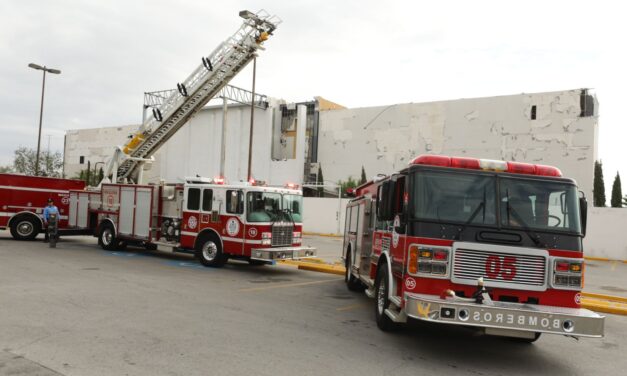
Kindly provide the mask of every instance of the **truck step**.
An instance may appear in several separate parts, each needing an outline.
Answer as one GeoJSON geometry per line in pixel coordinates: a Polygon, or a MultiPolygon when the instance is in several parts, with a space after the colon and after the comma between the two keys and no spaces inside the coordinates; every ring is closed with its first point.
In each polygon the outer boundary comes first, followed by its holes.
{"type": "Polygon", "coordinates": [[[374,298],[375,296],[375,290],[374,286],[371,286],[371,287],[365,290],[365,292],[366,296],[370,298],[374,298]]]}
{"type": "Polygon", "coordinates": [[[392,319],[393,322],[398,323],[405,323],[407,320],[407,316],[405,312],[404,311],[400,312],[398,312],[389,308],[385,310],[385,314],[392,319]]]}

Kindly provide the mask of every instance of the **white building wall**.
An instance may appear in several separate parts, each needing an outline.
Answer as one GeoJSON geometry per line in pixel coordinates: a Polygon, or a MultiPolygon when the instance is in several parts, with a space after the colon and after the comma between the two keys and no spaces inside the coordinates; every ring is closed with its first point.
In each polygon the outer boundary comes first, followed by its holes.
{"type": "Polygon", "coordinates": [[[318,156],[325,179],[331,181],[346,180],[350,176],[358,180],[363,165],[369,178],[379,173],[387,174],[404,168],[413,157],[422,154],[438,154],[518,161],[558,166],[565,176],[574,178],[588,197],[592,197],[592,180],[597,141],[598,116],[580,117],[580,90],[557,92],[454,100],[448,101],[325,111],[320,113],[318,156]],[[531,120],[531,108],[535,104],[537,116],[535,120],[531,120]]]}
{"type": "Polygon", "coordinates": [[[595,208],[588,209],[587,235],[584,239],[584,245],[585,255],[588,256],[608,258],[614,260],[627,260],[627,208],[595,208]]]}
{"type": "MultiPolygon", "coordinates": [[[[169,140],[154,155],[155,163],[146,167],[144,182],[155,182],[161,179],[170,182],[182,181],[184,177],[198,175],[208,177],[220,176],[220,168],[223,113],[222,106],[206,107],[195,115],[169,140]]],[[[290,182],[300,183],[303,179],[305,131],[298,132],[300,158],[285,160],[272,160],[273,123],[281,118],[275,116],[278,106],[277,100],[271,100],[268,109],[255,108],[252,153],[252,174],[255,179],[265,181],[273,185],[280,185],[290,182]]],[[[86,167],[86,161],[90,160],[93,169],[95,162],[105,161],[112,155],[115,145],[123,145],[128,139],[128,135],[137,130],[140,125],[130,125],[122,127],[110,127],[93,129],[73,130],[67,132],[64,159],[66,176],[73,176],[86,167]],[[85,165],[79,165],[80,155],[85,157],[85,165]]],[[[250,125],[250,105],[229,104],[227,112],[226,137],[225,178],[230,182],[247,180],[250,125]]],[[[305,116],[307,110],[303,110],[301,115],[305,116]]],[[[306,124],[304,119],[298,124],[306,124]]]]}

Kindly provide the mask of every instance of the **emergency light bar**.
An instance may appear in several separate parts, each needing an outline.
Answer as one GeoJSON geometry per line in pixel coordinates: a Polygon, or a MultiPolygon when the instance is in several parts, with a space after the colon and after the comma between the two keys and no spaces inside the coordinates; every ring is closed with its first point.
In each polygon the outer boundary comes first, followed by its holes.
{"type": "Polygon", "coordinates": [[[413,159],[409,164],[417,164],[444,167],[493,171],[545,176],[562,177],[561,171],[556,167],[543,165],[497,160],[481,159],[462,157],[451,157],[439,155],[422,155],[413,159]]]}

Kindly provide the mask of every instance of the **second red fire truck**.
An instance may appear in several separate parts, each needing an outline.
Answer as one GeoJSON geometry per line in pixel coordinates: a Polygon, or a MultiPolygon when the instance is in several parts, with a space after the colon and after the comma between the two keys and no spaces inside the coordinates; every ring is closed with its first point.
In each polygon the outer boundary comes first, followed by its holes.
{"type": "Polygon", "coordinates": [[[402,171],[357,187],[355,198],[347,206],[343,253],[346,267],[345,280],[350,290],[366,291],[367,295],[375,298],[375,316],[379,328],[388,331],[409,318],[431,322],[476,327],[491,335],[505,336],[533,342],[543,333],[590,337],[602,337],[605,317],[579,307],[584,280],[584,263],[582,243],[586,227],[587,204],[584,197],[579,197],[576,183],[571,179],[563,178],[559,169],[543,165],[435,155],[425,155],[416,158],[402,171]]]}
{"type": "Polygon", "coordinates": [[[316,256],[315,248],[302,246],[302,192],[294,187],[274,187],[255,185],[247,183],[225,184],[220,180],[201,178],[188,178],[185,184],[140,185],[118,184],[103,184],[99,191],[70,191],[70,205],[69,225],[74,228],[89,230],[97,236],[100,245],[107,250],[122,248],[127,244],[141,245],[147,248],[168,252],[182,252],[193,253],[204,266],[220,267],[230,258],[247,260],[252,263],[268,263],[277,260],[307,258],[316,256]]]}

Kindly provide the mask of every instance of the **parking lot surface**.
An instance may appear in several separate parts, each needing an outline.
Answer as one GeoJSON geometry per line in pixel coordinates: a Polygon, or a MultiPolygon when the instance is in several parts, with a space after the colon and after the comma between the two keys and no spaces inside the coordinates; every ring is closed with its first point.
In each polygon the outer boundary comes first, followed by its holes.
{"type": "MultiPolygon", "coordinates": [[[[414,323],[395,333],[383,333],[374,324],[373,302],[364,295],[348,292],[340,276],[302,271],[290,266],[250,266],[245,263],[231,262],[221,269],[203,268],[187,255],[171,255],[134,249],[112,252],[100,250],[94,238],[84,237],[64,238],[54,250],[41,242],[18,242],[10,239],[8,232],[0,232],[0,375],[407,375],[427,374],[526,375],[530,374],[565,375],[620,374],[627,368],[627,316],[607,315],[605,338],[575,340],[567,337],[546,335],[532,345],[481,335],[466,328],[414,323]]],[[[609,276],[610,264],[587,269],[586,285],[611,294],[607,287],[624,288],[627,277],[618,275],[624,265],[615,265],[616,277],[609,276]]],[[[306,237],[306,243],[317,246],[325,258],[339,257],[341,241],[331,238],[306,237]]]]}

